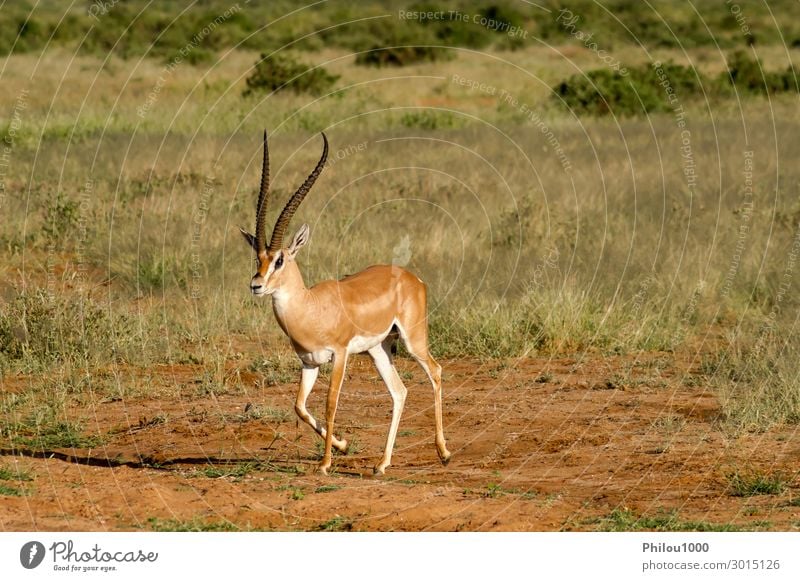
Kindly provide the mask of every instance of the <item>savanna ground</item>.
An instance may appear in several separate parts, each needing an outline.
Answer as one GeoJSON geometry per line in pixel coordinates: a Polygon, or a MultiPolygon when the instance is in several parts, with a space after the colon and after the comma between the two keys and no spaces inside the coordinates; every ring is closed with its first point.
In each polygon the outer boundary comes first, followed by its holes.
{"type": "MultiPolygon", "coordinates": [[[[800,253],[800,146],[795,73],[800,36],[784,2],[770,2],[776,21],[756,2],[631,5],[574,2],[566,15],[557,3],[462,3],[467,20],[426,23],[398,12],[426,8],[382,1],[355,7],[333,1],[311,11],[286,2],[254,7],[214,1],[182,14],[183,5],[52,3],[46,9],[21,2],[1,6],[0,212],[0,528],[12,530],[792,530],[800,528],[797,260],[800,253]],[[273,216],[318,159],[321,129],[331,139],[331,160],[292,224],[310,223],[313,239],[299,257],[307,284],[383,262],[405,265],[429,284],[431,348],[444,367],[445,431],[453,458],[445,468],[435,458],[431,386],[402,349],[396,361],[409,392],[392,465],[381,479],[372,476],[389,428],[390,398],[367,357],[352,358],[337,414],[337,431],[353,443],[347,455],[335,455],[333,476],[315,473],[322,445],[293,413],[299,366],[267,303],[248,296],[253,257],[236,230],[252,226],[264,127],[271,131],[273,216]],[[376,47],[432,45],[436,50],[375,51],[376,47]],[[491,31],[490,19],[525,32],[491,31]],[[651,79],[654,61],[670,64],[651,79]]],[[[324,409],[326,369],[308,405],[318,418],[324,409]]]]}

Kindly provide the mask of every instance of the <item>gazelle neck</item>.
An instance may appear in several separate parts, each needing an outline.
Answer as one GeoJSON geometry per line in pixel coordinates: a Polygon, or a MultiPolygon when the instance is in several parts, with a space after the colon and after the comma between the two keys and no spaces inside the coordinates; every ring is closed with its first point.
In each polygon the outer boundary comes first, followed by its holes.
{"type": "Polygon", "coordinates": [[[276,317],[286,332],[285,324],[287,318],[291,318],[292,309],[302,304],[307,297],[308,291],[305,285],[302,275],[296,262],[293,259],[284,266],[284,271],[281,273],[280,284],[272,295],[273,307],[276,317]]]}

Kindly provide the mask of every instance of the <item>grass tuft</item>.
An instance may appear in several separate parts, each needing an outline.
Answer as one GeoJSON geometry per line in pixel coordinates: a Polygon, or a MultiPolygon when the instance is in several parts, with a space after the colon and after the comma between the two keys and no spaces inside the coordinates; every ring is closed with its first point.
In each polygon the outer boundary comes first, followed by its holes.
{"type": "Polygon", "coordinates": [[[237,464],[230,466],[209,466],[199,471],[201,475],[211,479],[224,478],[231,478],[238,481],[262,467],[257,463],[249,462],[247,463],[237,464]]]}
{"type": "Polygon", "coordinates": [[[33,476],[27,471],[21,470],[17,468],[13,469],[4,466],[0,466],[0,480],[5,481],[33,481],[33,476]]]}
{"type": "Polygon", "coordinates": [[[729,491],[732,496],[741,497],[748,497],[760,495],[774,495],[782,493],[787,487],[788,481],[785,476],[778,474],[768,474],[755,472],[745,473],[737,471],[727,475],[729,491]]]}
{"type": "Polygon", "coordinates": [[[326,484],[328,485],[323,485],[316,488],[314,492],[317,493],[323,493],[335,491],[340,489],[342,487],[341,486],[333,484],[326,484]]]}
{"type": "Polygon", "coordinates": [[[724,418],[727,424],[735,429],[761,431],[780,424],[797,424],[800,420],[800,340],[795,335],[779,336],[777,332],[766,330],[751,330],[733,337],[726,349],[706,359],[702,366],[719,396],[724,418]]]}
{"type": "Polygon", "coordinates": [[[207,521],[198,517],[193,518],[190,520],[166,519],[161,519],[154,517],[150,517],[147,522],[153,532],[218,532],[237,531],[241,529],[232,523],[224,521],[207,521]]]}
{"type": "Polygon", "coordinates": [[[662,532],[685,531],[707,532],[734,531],[740,530],[738,526],[731,524],[723,524],[681,520],[678,516],[677,511],[661,511],[654,515],[638,515],[631,509],[624,507],[618,507],[607,516],[596,520],[599,530],[609,532],[624,532],[648,530],[662,532]]]}
{"type": "Polygon", "coordinates": [[[92,449],[102,445],[106,439],[98,435],[86,435],[79,424],[66,421],[55,421],[35,424],[25,423],[7,425],[0,429],[0,434],[9,436],[14,445],[40,450],[46,450],[62,448],[92,449]]]}
{"type": "Polygon", "coordinates": [[[27,490],[11,487],[0,483],[0,496],[24,496],[28,494],[27,490]]]}
{"type": "Polygon", "coordinates": [[[113,313],[90,299],[77,295],[52,294],[43,289],[30,292],[22,292],[0,310],[0,362],[4,359],[24,371],[35,371],[66,362],[81,365],[90,363],[123,360],[135,348],[135,332],[129,318],[122,313],[113,313]]]}
{"type": "Polygon", "coordinates": [[[353,530],[353,520],[337,515],[335,517],[318,525],[317,530],[321,531],[336,532],[353,530]]]}

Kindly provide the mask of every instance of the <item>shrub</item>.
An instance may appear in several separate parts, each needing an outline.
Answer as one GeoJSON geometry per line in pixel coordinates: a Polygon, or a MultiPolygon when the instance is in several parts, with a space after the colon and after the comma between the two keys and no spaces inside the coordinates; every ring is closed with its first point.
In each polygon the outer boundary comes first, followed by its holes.
{"type": "MultiPolygon", "coordinates": [[[[410,10],[443,11],[457,10],[469,17],[466,21],[453,18],[418,22],[389,17],[358,21],[359,18],[384,15],[395,2],[327,3],[304,12],[302,18],[282,18],[289,10],[289,2],[250,3],[247,10],[232,11],[224,20],[219,17],[231,8],[231,3],[218,0],[205,0],[186,12],[179,2],[155,3],[143,0],[97,3],[107,8],[100,14],[87,2],[82,10],[36,10],[30,15],[29,2],[4,2],[0,15],[0,54],[37,51],[47,47],[78,47],[79,52],[104,56],[112,52],[120,58],[138,57],[146,53],[157,58],[168,58],[213,22],[215,27],[202,36],[202,48],[214,51],[236,46],[262,51],[283,46],[318,28],[327,28],[330,23],[346,23],[309,36],[293,45],[296,49],[316,50],[324,46],[335,46],[361,51],[373,46],[394,46],[397,34],[430,35],[432,40],[451,46],[481,48],[493,44],[501,48],[515,48],[525,41],[519,36],[509,36],[502,26],[496,29],[472,20],[475,15],[513,26],[522,24],[538,38],[556,43],[573,42],[570,32],[556,17],[565,3],[548,0],[539,1],[551,11],[551,17],[538,17],[536,11],[522,10],[519,0],[483,0],[479,2],[428,0],[407,6],[410,10]]],[[[615,43],[653,47],[738,46],[754,42],[779,45],[798,43],[800,25],[791,17],[793,4],[790,0],[770,0],[771,11],[750,11],[747,16],[751,34],[743,35],[737,18],[728,10],[717,10],[714,2],[700,2],[694,11],[674,10],[668,0],[655,0],[652,8],[627,0],[610,0],[602,5],[590,0],[571,0],[568,10],[580,18],[580,27],[591,31],[608,46],[615,43]],[[781,23],[780,30],[772,24],[773,12],[781,23]]],[[[191,58],[206,58],[208,53],[199,53],[191,58]]]]}
{"type": "Polygon", "coordinates": [[[721,74],[719,79],[722,86],[734,87],[738,92],[763,95],[789,91],[797,91],[797,82],[791,67],[781,71],[764,71],[760,62],[741,50],[728,57],[728,71],[721,74]]]}
{"type": "Polygon", "coordinates": [[[330,89],[339,77],[330,73],[321,67],[315,67],[299,62],[287,55],[270,55],[262,54],[260,59],[255,65],[253,72],[246,80],[247,87],[244,92],[245,96],[261,91],[277,91],[285,89],[289,89],[298,94],[307,93],[318,95],[330,89]]]}
{"type": "Polygon", "coordinates": [[[358,54],[355,64],[381,67],[390,66],[400,67],[423,62],[432,62],[451,59],[452,55],[443,48],[432,46],[404,46],[384,47],[380,45],[373,45],[368,51],[358,54]]]}
{"type": "Polygon", "coordinates": [[[759,95],[774,94],[798,90],[798,85],[791,67],[781,71],[764,71],[760,63],[741,50],[728,57],[728,70],[715,79],[709,79],[691,67],[679,65],[671,62],[662,64],[658,73],[653,66],[627,67],[628,75],[623,76],[608,69],[593,70],[585,74],[576,74],[553,88],[556,98],[560,97],[574,113],[599,116],[609,114],[624,116],[669,111],[673,108],[668,99],[664,85],[667,81],[680,101],[685,102],[705,95],[715,98],[729,97],[732,89],[744,94],[759,95]]]}
{"type": "Polygon", "coordinates": [[[49,241],[63,244],[74,233],[79,222],[79,203],[73,200],[68,199],[59,191],[55,196],[49,198],[45,211],[44,222],[42,228],[42,232],[49,241]]]}
{"type": "Polygon", "coordinates": [[[555,94],[575,113],[599,116],[608,114],[623,115],[633,115],[666,110],[665,101],[658,93],[655,87],[640,83],[634,75],[622,76],[608,69],[598,69],[583,75],[574,75],[554,88],[555,94]]]}
{"type": "MultiPolygon", "coordinates": [[[[387,19],[365,22],[360,28],[353,30],[349,39],[340,38],[338,31],[331,42],[361,52],[356,59],[356,64],[381,67],[388,66],[405,66],[418,63],[442,61],[452,59],[454,54],[445,47],[462,47],[481,49],[493,44],[501,48],[518,48],[521,44],[521,37],[507,35],[509,27],[523,28],[524,20],[522,15],[506,3],[493,3],[480,8],[467,21],[460,19],[450,5],[426,2],[410,5],[410,11],[440,13],[442,18],[405,21],[387,19]],[[495,28],[477,21],[476,17],[493,23],[495,28]]],[[[472,12],[465,9],[461,14],[471,16],[472,12]]]]}
{"type": "Polygon", "coordinates": [[[435,42],[452,46],[466,47],[478,49],[484,48],[490,44],[493,36],[489,29],[470,22],[464,22],[458,19],[454,19],[449,7],[427,2],[412,5],[410,9],[414,11],[425,12],[444,13],[445,18],[439,19],[423,20],[418,23],[408,24],[417,26],[425,33],[430,35],[435,42]]]}
{"type": "MultiPolygon", "coordinates": [[[[555,95],[561,99],[574,113],[600,116],[608,114],[624,116],[667,111],[672,109],[662,80],[651,65],[639,67],[626,67],[629,73],[623,76],[609,69],[598,69],[585,74],[574,75],[554,88],[555,95]]],[[[659,69],[680,100],[691,99],[702,92],[703,86],[708,84],[708,80],[703,77],[692,68],[666,62],[659,69]]]]}
{"type": "Polygon", "coordinates": [[[403,126],[410,128],[416,128],[426,130],[433,130],[450,129],[460,127],[463,123],[463,119],[446,112],[433,111],[429,110],[423,110],[406,113],[401,117],[400,122],[403,126]]]}

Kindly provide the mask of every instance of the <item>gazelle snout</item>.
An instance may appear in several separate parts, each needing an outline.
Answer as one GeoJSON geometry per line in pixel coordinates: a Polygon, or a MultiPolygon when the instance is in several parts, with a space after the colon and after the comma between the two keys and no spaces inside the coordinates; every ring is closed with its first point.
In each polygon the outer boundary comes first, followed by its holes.
{"type": "Polygon", "coordinates": [[[264,278],[260,275],[256,274],[251,280],[250,287],[252,294],[256,296],[260,296],[266,294],[267,290],[264,278]]]}

